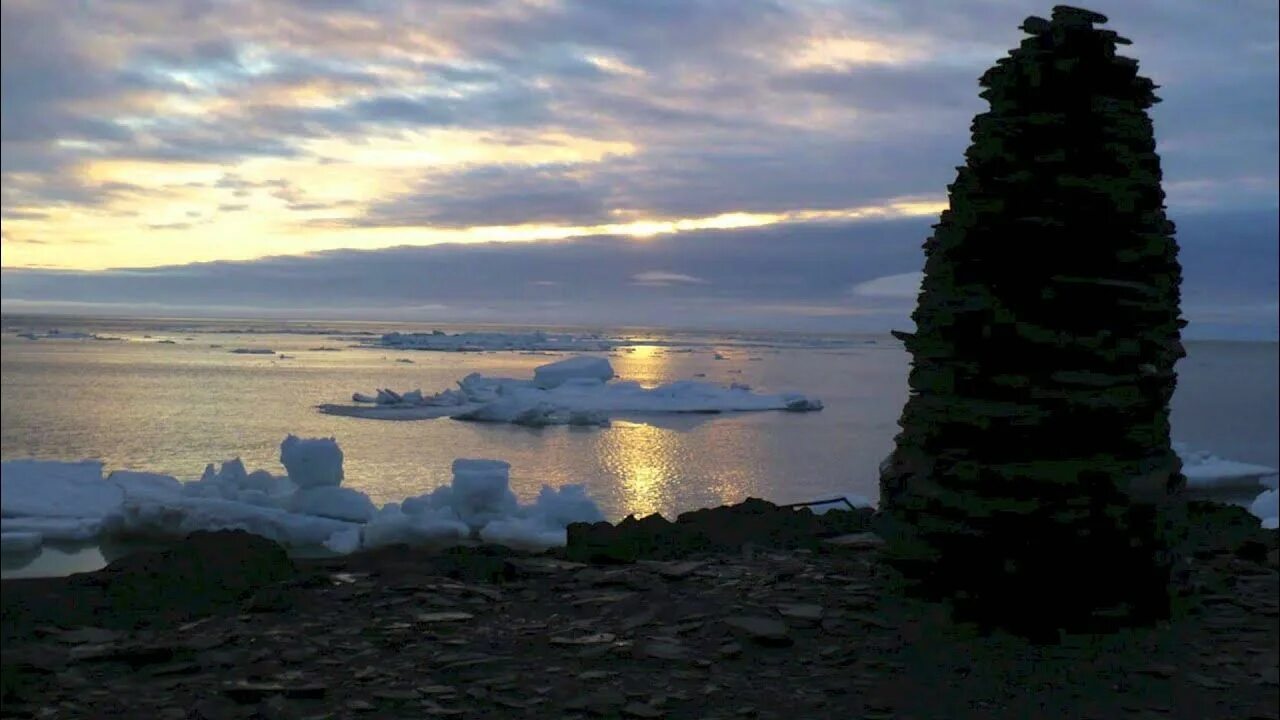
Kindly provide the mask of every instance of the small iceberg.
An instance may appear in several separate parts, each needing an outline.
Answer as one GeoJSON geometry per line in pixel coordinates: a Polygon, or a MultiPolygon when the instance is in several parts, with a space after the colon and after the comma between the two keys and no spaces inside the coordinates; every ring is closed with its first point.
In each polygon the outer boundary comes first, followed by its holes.
{"type": "Polygon", "coordinates": [[[700,381],[679,381],[647,389],[632,381],[614,381],[615,373],[607,358],[576,356],[535,368],[533,380],[491,377],[473,373],[459,381],[458,388],[424,396],[419,389],[403,394],[381,388],[373,395],[354,393],[352,399],[356,406],[328,404],[319,406],[321,413],[371,419],[421,419],[445,417],[469,421],[507,423],[530,426],[567,425],[608,426],[610,416],[625,414],[711,413],[758,411],[812,412],[824,408],[820,400],[800,394],[758,394],[748,386],[736,383],[726,387],[700,381]]]}
{"type": "Polygon", "coordinates": [[[1279,471],[1275,468],[1224,459],[1205,451],[1193,451],[1184,444],[1175,442],[1173,446],[1183,463],[1182,473],[1187,479],[1187,487],[1192,490],[1251,490],[1258,487],[1267,477],[1277,475],[1279,471]]]}

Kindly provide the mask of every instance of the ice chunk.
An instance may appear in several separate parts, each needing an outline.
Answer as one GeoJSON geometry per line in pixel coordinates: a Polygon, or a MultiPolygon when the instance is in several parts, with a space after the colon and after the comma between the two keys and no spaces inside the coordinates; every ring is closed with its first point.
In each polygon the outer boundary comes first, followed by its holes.
{"type": "Polygon", "coordinates": [[[122,489],[125,499],[146,499],[159,500],[176,499],[183,494],[182,483],[172,476],[155,473],[123,470],[113,471],[106,480],[122,489]]]}
{"type": "Polygon", "coordinates": [[[1263,528],[1272,529],[1277,528],[1280,521],[1280,490],[1271,489],[1260,493],[1250,505],[1249,511],[1261,520],[1263,528]]]}
{"type": "Polygon", "coordinates": [[[86,540],[105,536],[180,537],[198,530],[241,529],[293,547],[322,548],[341,553],[398,542],[450,544],[467,537],[499,538],[521,546],[541,547],[564,543],[567,524],[579,520],[600,520],[602,515],[581,486],[544,487],[535,502],[523,507],[509,488],[510,465],[498,460],[460,459],[454,462],[452,483],[427,494],[377,509],[365,493],[340,486],[342,453],[333,439],[305,440],[289,435],[282,444],[282,460],[302,485],[263,470],[248,472],[239,458],[207,467],[199,480],[184,484],[169,475],[118,470],[103,480],[101,464],[22,461],[3,463],[5,512],[0,525],[10,547],[50,540],[86,540]]]}
{"type": "Polygon", "coordinates": [[[66,462],[31,460],[13,460],[0,463],[0,516],[72,517],[103,517],[117,509],[123,500],[124,494],[120,487],[104,481],[102,475],[102,463],[95,461],[66,462]]]}
{"type": "Polygon", "coordinates": [[[301,439],[291,434],[282,442],[280,460],[286,469],[290,480],[300,488],[304,488],[341,485],[343,477],[342,463],[344,457],[334,438],[301,439]]]}
{"type": "Polygon", "coordinates": [[[288,497],[296,490],[296,486],[286,477],[275,476],[264,470],[257,470],[252,473],[247,473],[241,460],[237,458],[223,463],[215,474],[212,464],[208,465],[199,481],[187,483],[182,487],[182,493],[187,496],[233,500],[260,506],[279,507],[287,505],[288,497]]]}
{"type": "Polygon", "coordinates": [[[604,383],[616,377],[613,369],[607,358],[586,356],[577,356],[537,367],[534,371],[534,385],[543,389],[556,388],[571,379],[581,379],[594,380],[604,383]]]}
{"type": "Polygon", "coordinates": [[[1264,478],[1277,474],[1276,468],[1223,459],[1206,451],[1193,451],[1180,442],[1172,444],[1183,463],[1182,473],[1187,479],[1187,487],[1195,489],[1226,489],[1237,488],[1250,489],[1259,486],[1264,478]]]}
{"type": "Polygon", "coordinates": [[[584,487],[580,485],[567,485],[557,490],[545,485],[533,505],[523,508],[513,516],[496,519],[485,525],[480,531],[481,538],[487,542],[499,543],[518,548],[531,549],[543,549],[554,546],[562,546],[567,543],[566,527],[573,522],[596,522],[604,519],[599,509],[587,496],[584,487]]]}
{"type": "Polygon", "coordinates": [[[296,513],[360,522],[368,521],[377,509],[367,495],[354,489],[335,486],[322,486],[300,489],[292,496],[289,509],[296,513]]]}
{"type": "Polygon", "coordinates": [[[557,527],[548,525],[537,518],[512,517],[499,519],[488,523],[480,532],[481,539],[486,542],[505,545],[519,549],[544,549],[549,547],[564,546],[567,542],[567,527],[557,527]]]}
{"type": "Polygon", "coordinates": [[[44,540],[39,532],[24,532],[20,531],[10,532],[0,532],[0,553],[11,554],[27,553],[38,549],[44,540]]]}
{"type": "Polygon", "coordinates": [[[414,514],[405,513],[397,503],[389,503],[378,511],[364,528],[363,547],[371,548],[394,544],[451,543],[469,535],[470,528],[450,513],[434,509],[425,509],[414,514]]]}
{"type": "Polygon", "coordinates": [[[563,528],[574,522],[597,522],[605,519],[599,508],[587,495],[585,485],[564,485],[558,489],[543,485],[530,513],[532,517],[538,518],[545,523],[563,528]]]}
{"type": "Polygon", "coordinates": [[[499,460],[457,459],[452,464],[453,478],[450,505],[460,520],[473,529],[478,529],[490,521],[513,514],[519,505],[516,498],[509,488],[509,464],[499,460]]]}
{"type": "Polygon", "coordinates": [[[184,497],[175,502],[161,502],[146,500],[125,502],[119,515],[112,518],[106,529],[115,534],[166,537],[181,537],[198,530],[241,529],[292,547],[320,547],[336,533],[358,528],[355,524],[339,520],[292,513],[278,508],[258,506],[238,501],[215,498],[184,497]]]}

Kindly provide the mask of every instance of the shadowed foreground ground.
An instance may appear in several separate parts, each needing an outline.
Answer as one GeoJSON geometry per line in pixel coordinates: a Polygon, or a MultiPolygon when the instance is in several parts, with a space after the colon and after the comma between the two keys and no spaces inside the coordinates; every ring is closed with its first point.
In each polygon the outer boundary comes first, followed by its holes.
{"type": "MultiPolygon", "coordinates": [[[[288,563],[273,545],[235,534],[265,556],[249,571],[203,566],[202,575],[228,572],[224,593],[200,589],[205,605],[176,607],[165,594],[194,579],[151,555],[73,578],[3,581],[4,717],[239,718],[588,718],[1278,718],[1277,554],[1202,545],[1192,576],[1200,588],[1193,610],[1171,624],[1107,636],[1072,636],[1060,645],[1039,647],[1001,633],[984,638],[946,621],[940,609],[897,597],[870,535],[843,547],[824,542],[813,549],[720,551],[670,561],[591,565],[485,547],[438,552],[391,548],[335,561],[288,563]]],[[[1274,551],[1275,532],[1262,544],[1274,551]]]]}

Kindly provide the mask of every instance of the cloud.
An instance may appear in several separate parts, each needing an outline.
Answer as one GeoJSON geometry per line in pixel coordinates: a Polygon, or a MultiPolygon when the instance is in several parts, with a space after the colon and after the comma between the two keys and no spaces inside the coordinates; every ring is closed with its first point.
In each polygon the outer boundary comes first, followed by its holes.
{"type": "Polygon", "coordinates": [[[707,280],[687,274],[662,271],[645,271],[631,276],[634,285],[665,287],[674,284],[706,284],[707,280]]]}
{"type": "MultiPolygon", "coordinates": [[[[434,2],[426,14],[416,4],[279,2],[57,3],[6,0],[3,11],[3,210],[6,216],[55,225],[67,212],[36,216],[44,210],[121,213],[121,197],[90,177],[97,162],[129,160],[198,165],[254,174],[254,182],[303,176],[342,155],[355,197],[342,197],[338,186],[256,216],[260,235],[278,237],[318,209],[348,199],[345,229],[463,227],[473,224],[592,223],[612,217],[679,217],[867,205],[902,196],[937,195],[952,178],[966,146],[970,116],[984,108],[975,83],[981,73],[1023,37],[1015,28],[1024,16],[1045,8],[1022,0],[980,0],[955,7],[929,2],[726,0],[642,3],[619,0],[502,3],[434,2]],[[500,151],[552,133],[579,142],[626,143],[632,150],[596,158],[512,160],[500,151]],[[402,153],[396,164],[370,158],[388,143],[425,147],[441,136],[476,150],[457,162],[438,148],[402,153]]],[[[1126,3],[1111,11],[1113,28],[1136,41],[1129,51],[1160,85],[1165,102],[1153,111],[1173,207],[1250,209],[1274,206],[1277,184],[1277,5],[1266,0],[1218,5],[1192,0],[1126,3]]],[[[212,208],[230,201],[216,188],[191,189],[212,208]]],[[[138,183],[160,203],[170,188],[160,179],[138,183]]],[[[223,236],[239,237],[243,215],[227,212],[223,236]]],[[[132,243],[121,231],[105,245],[132,243]]],[[[293,251],[309,249],[301,236],[293,251]]]]}
{"type": "MultiPolygon", "coordinates": [[[[159,312],[181,313],[397,320],[712,327],[838,331],[908,329],[924,259],[920,244],[929,233],[930,217],[699,231],[644,239],[601,236],[561,242],[456,244],[363,251],[337,251],[234,262],[227,261],[100,272],[6,268],[0,274],[0,293],[7,312],[36,308],[70,311],[159,312]]],[[[1278,317],[1275,299],[1280,291],[1280,219],[1275,211],[1175,215],[1185,280],[1182,289],[1184,314],[1191,320],[1188,336],[1275,337],[1278,317]]]]}
{"type": "Polygon", "coordinates": [[[576,178],[572,166],[562,164],[525,166],[508,165],[464,169],[456,172],[434,173],[418,181],[410,192],[370,205],[353,224],[368,227],[425,226],[452,227],[517,225],[527,223],[598,223],[608,219],[607,188],[587,184],[576,178]]]}
{"type": "Polygon", "coordinates": [[[852,295],[863,297],[899,298],[907,298],[914,299],[919,295],[924,276],[922,271],[905,273],[879,277],[856,284],[849,289],[852,295]]]}

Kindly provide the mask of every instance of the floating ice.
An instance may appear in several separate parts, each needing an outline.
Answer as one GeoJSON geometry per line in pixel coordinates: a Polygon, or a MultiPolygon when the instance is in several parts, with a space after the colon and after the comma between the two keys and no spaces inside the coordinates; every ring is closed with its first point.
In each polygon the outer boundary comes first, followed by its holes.
{"type": "Polygon", "coordinates": [[[343,456],[334,438],[301,439],[293,435],[288,435],[281,445],[280,461],[287,471],[291,481],[300,487],[305,488],[340,485],[343,478],[342,464],[343,456]]]}
{"type": "Polygon", "coordinates": [[[465,352],[496,351],[607,351],[616,346],[618,341],[594,335],[548,334],[543,332],[523,333],[471,332],[452,334],[435,331],[431,333],[403,333],[395,332],[383,335],[373,345],[380,347],[404,349],[465,352]]]}
{"type": "Polygon", "coordinates": [[[613,368],[606,358],[586,356],[578,356],[536,367],[534,374],[534,385],[543,389],[556,388],[571,379],[584,379],[604,383],[616,377],[613,368]]]}
{"type": "Polygon", "coordinates": [[[377,510],[368,496],[354,489],[334,486],[322,486],[320,487],[302,488],[292,495],[289,504],[289,509],[294,512],[306,515],[312,515],[343,520],[362,522],[369,520],[377,510]]]}
{"type": "Polygon", "coordinates": [[[183,492],[183,484],[174,477],[156,473],[122,470],[111,472],[106,481],[121,488],[126,499],[153,500],[165,501],[180,497],[183,492]]]}
{"type": "Polygon", "coordinates": [[[1180,442],[1172,444],[1183,463],[1182,473],[1187,479],[1188,487],[1194,489],[1250,489],[1258,487],[1267,477],[1276,475],[1278,471],[1274,468],[1224,459],[1205,451],[1193,451],[1180,442]]]}
{"type": "Polygon", "coordinates": [[[342,452],[333,438],[305,439],[289,435],[281,445],[281,460],[291,475],[278,476],[264,470],[248,472],[239,458],[207,467],[199,480],[183,484],[169,475],[117,470],[104,479],[100,462],[5,461],[1,466],[3,495],[0,523],[6,553],[37,547],[46,540],[83,541],[105,536],[179,537],[198,530],[241,529],[293,547],[323,547],[339,553],[394,543],[454,543],[467,538],[499,538],[525,548],[564,544],[566,525],[577,520],[595,521],[603,518],[581,486],[544,487],[533,505],[521,506],[509,486],[509,464],[498,460],[455,460],[452,484],[378,509],[364,493],[342,486],[342,452]]]}
{"type": "Polygon", "coordinates": [[[320,412],[372,419],[419,419],[448,416],[460,420],[507,423],[534,426],[559,425],[585,425],[608,426],[611,414],[707,413],[778,410],[801,412],[822,410],[822,401],[799,394],[768,395],[754,393],[750,387],[741,383],[725,387],[706,382],[682,381],[647,389],[634,382],[612,381],[613,369],[606,358],[575,357],[535,368],[533,381],[470,374],[458,382],[458,390],[447,390],[433,396],[422,396],[418,390],[403,395],[387,390],[378,390],[376,397],[356,392],[352,401],[375,407],[320,405],[320,412]]]}
{"type": "Polygon", "coordinates": [[[85,517],[102,517],[119,507],[124,498],[124,492],[119,486],[102,482],[102,463],[96,461],[60,462],[29,460],[4,461],[0,491],[0,515],[7,518],[24,516],[74,518],[85,517]]]}
{"type": "Polygon", "coordinates": [[[75,331],[62,331],[58,329],[51,329],[43,333],[29,332],[19,332],[16,336],[31,340],[39,340],[43,339],[58,340],[117,339],[113,338],[100,337],[94,334],[75,331]]]}
{"type": "Polygon", "coordinates": [[[131,536],[182,537],[198,530],[245,530],[288,546],[322,546],[336,534],[350,531],[359,527],[351,523],[323,517],[294,513],[278,508],[214,498],[185,497],[173,502],[164,502],[147,500],[125,502],[118,513],[107,519],[103,529],[109,534],[131,536]]]}
{"type": "Polygon", "coordinates": [[[104,517],[2,517],[0,521],[0,531],[7,533],[14,532],[35,534],[46,540],[75,542],[89,540],[103,534],[104,517]]]}

